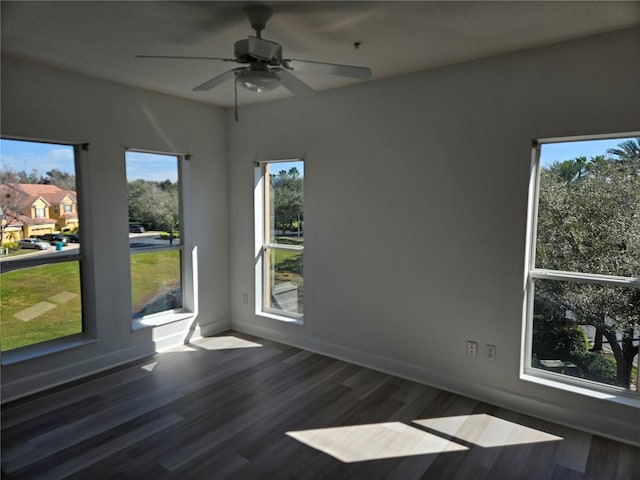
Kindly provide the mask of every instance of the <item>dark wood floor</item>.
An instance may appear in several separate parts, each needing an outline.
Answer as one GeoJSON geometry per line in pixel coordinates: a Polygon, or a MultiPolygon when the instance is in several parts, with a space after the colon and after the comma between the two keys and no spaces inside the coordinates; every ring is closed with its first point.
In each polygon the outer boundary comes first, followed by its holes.
{"type": "Polygon", "coordinates": [[[640,449],[508,411],[464,397],[265,340],[228,332],[74,384],[5,405],[2,409],[2,478],[13,479],[242,479],[473,479],[640,480],[640,449]]]}

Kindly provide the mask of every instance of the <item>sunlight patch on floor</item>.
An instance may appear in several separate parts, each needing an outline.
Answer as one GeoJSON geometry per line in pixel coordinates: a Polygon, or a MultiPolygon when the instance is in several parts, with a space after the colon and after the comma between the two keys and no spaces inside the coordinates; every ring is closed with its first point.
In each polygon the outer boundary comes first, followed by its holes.
{"type": "Polygon", "coordinates": [[[287,435],[311,447],[328,454],[343,462],[349,463],[399,457],[430,454],[438,454],[442,452],[467,450],[467,447],[399,422],[382,423],[328,428],[287,432],[287,435]]]}
{"type": "Polygon", "coordinates": [[[507,447],[535,443],[563,441],[561,437],[486,414],[465,415],[414,420],[414,424],[424,428],[424,430],[399,422],[393,422],[325,428],[287,432],[286,435],[306,445],[330,455],[343,462],[348,463],[419,455],[436,454],[468,450],[474,446],[485,448],[507,447]]]}
{"type": "Polygon", "coordinates": [[[262,347],[261,344],[240,338],[233,336],[217,336],[215,337],[209,337],[198,340],[191,345],[186,345],[195,349],[218,350],[262,347]]]}
{"type": "Polygon", "coordinates": [[[139,368],[148,372],[153,372],[153,371],[156,367],[158,364],[158,362],[157,361],[144,365],[139,368]]]}
{"type": "Polygon", "coordinates": [[[486,414],[473,414],[457,416],[415,420],[414,423],[430,430],[438,432],[448,436],[486,448],[556,441],[560,441],[564,438],[486,414]]]}

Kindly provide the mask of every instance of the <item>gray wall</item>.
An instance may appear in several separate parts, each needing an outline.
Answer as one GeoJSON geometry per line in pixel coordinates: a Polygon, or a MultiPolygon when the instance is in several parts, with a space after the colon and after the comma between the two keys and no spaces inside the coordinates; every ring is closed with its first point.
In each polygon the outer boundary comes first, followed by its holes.
{"type": "Polygon", "coordinates": [[[437,385],[561,422],[639,443],[638,409],[524,382],[519,378],[527,201],[532,139],[640,130],[640,30],[622,32],[328,92],[302,101],[294,99],[241,108],[238,124],[229,116],[232,327],[437,385]],[[253,161],[297,157],[305,158],[305,323],[301,326],[255,316],[253,302],[243,303],[242,294],[254,295],[253,232],[253,161]],[[497,345],[497,362],[466,356],[467,339],[497,345]]]}
{"type": "Polygon", "coordinates": [[[192,102],[2,57],[2,135],[68,142],[90,142],[88,161],[83,170],[88,181],[84,188],[87,218],[82,227],[83,239],[91,239],[92,246],[87,251],[87,263],[93,267],[88,281],[95,286],[95,305],[83,305],[96,316],[97,343],[32,360],[2,367],[2,397],[3,401],[152,353],[157,349],[181,343],[188,337],[227,328],[229,315],[228,295],[228,204],[225,119],[224,110],[192,102]],[[190,181],[185,187],[185,202],[190,205],[184,222],[192,226],[185,238],[189,252],[198,246],[199,314],[186,320],[157,328],[131,331],[127,194],[124,155],[125,148],[193,154],[189,163],[190,181]]]}

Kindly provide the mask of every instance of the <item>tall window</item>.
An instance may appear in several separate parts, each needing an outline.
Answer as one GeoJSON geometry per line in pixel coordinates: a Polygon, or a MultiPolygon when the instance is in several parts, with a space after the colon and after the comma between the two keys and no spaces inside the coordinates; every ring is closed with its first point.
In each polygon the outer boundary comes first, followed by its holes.
{"type": "Polygon", "coordinates": [[[76,160],[82,149],[72,145],[1,139],[2,159],[0,193],[0,251],[1,281],[0,290],[1,308],[0,312],[1,342],[3,352],[78,335],[83,332],[81,279],[82,263],[80,236],[80,220],[77,215],[60,216],[52,207],[45,216],[45,205],[53,205],[63,201],[75,204],[79,201],[76,191],[76,160]],[[66,235],[72,235],[76,238],[72,244],[66,235]]]}
{"type": "Polygon", "coordinates": [[[258,169],[257,208],[257,231],[260,241],[257,290],[258,307],[259,313],[272,314],[284,320],[302,320],[304,311],[304,288],[303,265],[304,239],[304,216],[303,212],[304,198],[303,192],[304,164],[302,160],[263,162],[258,169]]]}
{"type": "Polygon", "coordinates": [[[129,233],[132,304],[132,314],[135,327],[165,323],[167,317],[158,314],[179,312],[183,306],[183,288],[182,249],[180,190],[180,156],[142,152],[126,151],[126,166],[128,189],[129,233]]]}
{"type": "Polygon", "coordinates": [[[536,195],[532,196],[532,218],[527,316],[527,356],[524,371],[535,375],[594,389],[638,394],[638,355],[640,312],[640,138],[616,138],[541,142],[536,149],[536,195]]]}

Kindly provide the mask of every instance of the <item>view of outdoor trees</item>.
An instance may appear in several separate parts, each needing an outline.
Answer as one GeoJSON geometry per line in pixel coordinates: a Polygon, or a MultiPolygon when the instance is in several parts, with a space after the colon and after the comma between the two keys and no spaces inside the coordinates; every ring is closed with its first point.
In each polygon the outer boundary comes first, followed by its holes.
{"type": "Polygon", "coordinates": [[[268,172],[270,188],[268,193],[269,203],[269,215],[267,227],[269,231],[269,241],[272,245],[268,249],[268,253],[265,258],[268,278],[267,285],[270,292],[266,301],[266,306],[284,312],[303,314],[304,296],[303,263],[304,229],[304,216],[303,207],[304,201],[303,186],[302,161],[297,161],[293,163],[287,163],[288,168],[283,168],[282,164],[274,163],[268,166],[268,172]],[[278,172],[271,174],[271,169],[278,172]],[[274,246],[275,243],[284,247],[274,246]]]}
{"type": "MultiPolygon", "coordinates": [[[[139,179],[128,182],[128,192],[129,218],[150,230],[166,231],[171,234],[177,229],[179,218],[178,195],[178,183],[169,180],[159,181],[150,181],[139,179]]],[[[30,172],[13,170],[5,167],[0,172],[0,184],[38,184],[55,185],[64,190],[75,190],[75,176],[69,173],[54,169],[42,174],[35,170],[30,172]]],[[[18,196],[8,193],[3,195],[0,204],[0,211],[2,215],[2,228],[9,224],[10,215],[16,215],[21,212],[21,207],[16,204],[21,201],[18,196]]]]}
{"type": "Polygon", "coordinates": [[[303,228],[303,180],[297,167],[292,167],[288,170],[281,170],[276,174],[270,174],[271,182],[273,205],[273,226],[282,233],[288,232],[302,232],[303,228]]]}
{"type": "Polygon", "coordinates": [[[169,232],[171,240],[178,228],[179,214],[179,204],[178,200],[179,188],[177,182],[172,182],[168,179],[160,182],[137,179],[128,182],[128,207],[130,221],[141,224],[148,230],[156,230],[169,232]]]}
{"type": "MultiPolygon", "coordinates": [[[[540,180],[535,265],[536,269],[603,275],[640,279],[640,139],[624,141],[604,154],[590,158],[580,157],[556,163],[541,169],[540,180]]],[[[633,390],[637,390],[638,327],[640,323],[640,287],[632,284],[535,279],[535,291],[532,354],[533,367],[546,369],[545,361],[563,361],[562,373],[633,390]],[[592,342],[587,341],[587,331],[591,332],[592,342]]]]}

